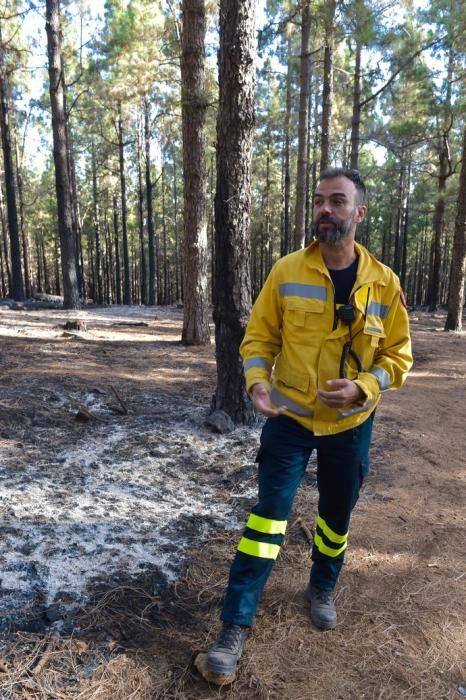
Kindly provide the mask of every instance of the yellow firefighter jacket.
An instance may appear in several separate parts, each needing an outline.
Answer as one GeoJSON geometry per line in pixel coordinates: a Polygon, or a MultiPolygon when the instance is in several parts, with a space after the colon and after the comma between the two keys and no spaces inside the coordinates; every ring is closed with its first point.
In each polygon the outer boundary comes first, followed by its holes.
{"type": "Polygon", "coordinates": [[[254,306],[240,350],[243,359],[247,390],[257,383],[263,383],[271,392],[271,400],[275,406],[287,406],[286,413],[316,435],[335,434],[359,425],[375,410],[383,390],[400,388],[412,364],[411,346],[407,311],[401,298],[400,283],[394,272],[378,261],[363,247],[355,243],[358,259],[357,278],[349,299],[356,311],[356,318],[351,328],[353,348],[361,360],[363,371],[358,371],[353,358],[349,357],[345,366],[345,377],[354,380],[366,396],[357,404],[338,409],[329,407],[317,396],[317,389],[330,390],[325,381],[338,378],[343,345],[350,340],[349,326],[336,318],[333,283],[316,241],[307,248],[285,256],[274,265],[254,306]]]}

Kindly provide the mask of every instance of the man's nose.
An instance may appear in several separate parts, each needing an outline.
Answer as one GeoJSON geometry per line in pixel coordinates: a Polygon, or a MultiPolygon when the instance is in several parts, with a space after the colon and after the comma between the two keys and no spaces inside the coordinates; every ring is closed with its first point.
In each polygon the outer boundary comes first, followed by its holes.
{"type": "Polygon", "coordinates": [[[324,201],[320,203],[319,208],[321,214],[330,214],[331,212],[331,207],[330,202],[326,201],[324,201]]]}

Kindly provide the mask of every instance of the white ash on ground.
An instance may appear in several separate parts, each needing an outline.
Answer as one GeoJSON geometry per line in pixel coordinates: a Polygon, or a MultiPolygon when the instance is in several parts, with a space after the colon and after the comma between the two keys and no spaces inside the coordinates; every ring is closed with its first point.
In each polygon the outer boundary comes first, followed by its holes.
{"type": "MultiPolygon", "coordinates": [[[[259,430],[242,429],[220,437],[203,426],[213,386],[189,380],[194,369],[188,364],[173,368],[167,348],[179,340],[162,309],[154,310],[110,308],[79,312],[79,318],[86,320],[86,331],[64,341],[60,325],[77,313],[58,311],[1,311],[1,335],[24,335],[24,355],[9,355],[7,345],[3,358],[0,445],[0,514],[3,537],[0,542],[0,614],[3,626],[20,625],[31,618],[57,616],[57,605],[67,610],[83,602],[97,584],[113,585],[121,577],[152,577],[154,592],[177,576],[187,551],[204,540],[210,530],[242,527],[244,514],[255,498],[255,457],[259,430]],[[92,416],[86,424],[75,421],[78,406],[84,406],[92,416]],[[123,322],[147,319],[148,326],[137,327],[138,334],[123,322]],[[154,368],[154,376],[144,376],[143,363],[154,368]],[[123,415],[117,397],[123,402],[128,415],[123,415]],[[119,358],[114,365],[108,353],[112,352],[119,358]]],[[[200,361],[195,349],[185,349],[187,357],[200,361]]]]}

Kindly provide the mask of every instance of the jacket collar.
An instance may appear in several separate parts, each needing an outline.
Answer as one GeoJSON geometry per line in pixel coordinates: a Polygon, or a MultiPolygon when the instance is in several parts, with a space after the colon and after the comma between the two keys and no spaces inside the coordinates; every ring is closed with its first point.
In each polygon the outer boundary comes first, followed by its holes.
{"type": "MultiPolygon", "coordinates": [[[[366,248],[355,241],[355,249],[359,258],[357,274],[357,281],[359,286],[369,284],[376,282],[385,287],[387,283],[387,274],[385,268],[366,248]]],[[[318,241],[314,241],[304,251],[307,262],[311,267],[318,270],[327,277],[329,276],[328,269],[323,259],[318,241]]]]}

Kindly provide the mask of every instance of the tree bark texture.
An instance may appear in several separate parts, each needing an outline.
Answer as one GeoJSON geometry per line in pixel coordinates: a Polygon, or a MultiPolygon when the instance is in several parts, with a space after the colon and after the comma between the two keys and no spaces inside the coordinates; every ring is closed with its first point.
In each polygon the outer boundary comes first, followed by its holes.
{"type": "Polygon", "coordinates": [[[448,150],[446,144],[439,154],[438,192],[433,217],[433,231],[432,256],[430,270],[428,305],[430,311],[436,311],[439,299],[440,275],[442,257],[442,239],[445,209],[445,197],[446,183],[450,173],[448,171],[448,150]]]}
{"type": "Polygon", "coordinates": [[[255,66],[255,0],[220,0],[219,107],[217,126],[217,181],[215,201],[216,280],[214,316],[216,339],[217,381],[215,407],[224,411],[237,423],[251,423],[256,419],[252,404],[245,390],[241,358],[239,352],[250,310],[251,300],[250,255],[250,201],[251,157],[254,130],[255,66]]]}
{"type": "Polygon", "coordinates": [[[204,0],[182,0],[182,52],[181,61],[182,95],[183,163],[184,189],[183,286],[184,316],[182,334],[182,343],[186,345],[204,345],[210,343],[207,268],[207,172],[205,152],[205,124],[208,101],[206,92],[205,69],[205,47],[206,17],[204,0]]]}
{"type": "Polygon", "coordinates": [[[324,74],[322,97],[322,118],[321,141],[321,153],[320,170],[321,172],[327,168],[329,164],[329,155],[331,132],[331,126],[333,95],[333,86],[334,22],[336,7],[336,0],[329,0],[325,11],[326,15],[325,22],[324,74]]]}
{"type": "Polygon", "coordinates": [[[358,169],[360,136],[361,108],[361,60],[362,46],[358,39],[356,46],[355,64],[353,90],[353,106],[351,132],[351,144],[350,169],[358,169]]]}
{"type": "Polygon", "coordinates": [[[150,102],[147,95],[144,100],[144,130],[145,152],[145,173],[146,195],[147,224],[148,238],[148,301],[149,305],[155,305],[157,297],[156,262],[156,247],[152,196],[153,198],[153,184],[151,178],[150,139],[151,134],[150,129],[150,102]]]}
{"type": "Polygon", "coordinates": [[[291,48],[291,41],[288,37],[288,61],[286,81],[285,115],[284,130],[283,173],[283,189],[284,193],[283,208],[283,231],[281,251],[282,255],[289,253],[291,248],[290,214],[291,204],[291,183],[290,166],[291,134],[291,83],[292,71],[291,48]]]}
{"type": "Polygon", "coordinates": [[[300,89],[299,112],[298,139],[297,172],[296,205],[295,217],[294,250],[304,248],[306,227],[306,199],[308,152],[308,120],[311,68],[310,57],[310,27],[311,23],[310,0],[304,0],[302,6],[301,48],[300,67],[300,89]]]}
{"type": "Polygon", "coordinates": [[[122,113],[121,104],[118,105],[118,135],[119,157],[120,184],[121,202],[122,232],[122,244],[124,277],[123,284],[123,303],[129,306],[132,302],[131,281],[130,260],[128,240],[127,217],[126,179],[125,168],[124,145],[123,136],[122,113]]]}
{"type": "Polygon", "coordinates": [[[10,294],[14,300],[24,300],[24,288],[21,259],[20,235],[18,221],[15,174],[13,158],[11,129],[9,109],[9,87],[6,74],[4,56],[3,41],[0,33],[0,120],[2,143],[7,212],[11,259],[11,283],[10,294]]]}
{"type": "Polygon", "coordinates": [[[48,55],[49,87],[51,103],[53,142],[58,221],[63,281],[64,307],[70,309],[79,308],[80,304],[75,243],[73,226],[71,185],[69,177],[68,152],[66,134],[66,117],[64,103],[65,80],[62,65],[62,56],[59,5],[59,0],[46,0],[46,28],[48,44],[48,55]]]}
{"type": "Polygon", "coordinates": [[[466,126],[463,135],[463,142],[461,170],[457,206],[457,212],[455,224],[455,229],[453,245],[453,252],[450,287],[448,301],[448,312],[446,321],[445,330],[462,331],[462,318],[465,299],[466,250],[466,126]]]}

